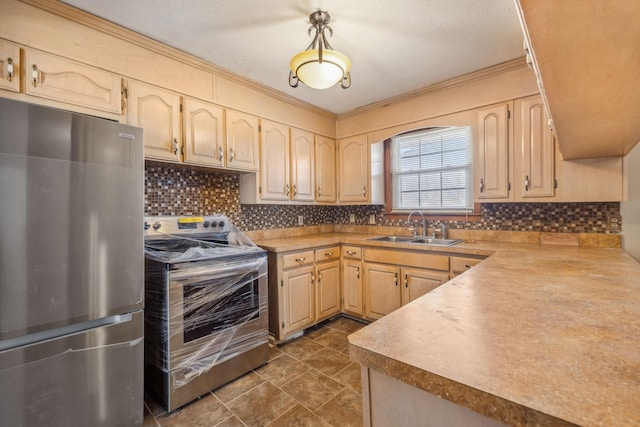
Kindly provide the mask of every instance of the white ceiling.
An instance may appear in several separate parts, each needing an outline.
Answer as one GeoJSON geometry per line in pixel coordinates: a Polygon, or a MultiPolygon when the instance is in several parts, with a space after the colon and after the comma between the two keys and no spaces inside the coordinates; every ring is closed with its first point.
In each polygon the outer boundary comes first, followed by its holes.
{"type": "Polygon", "coordinates": [[[194,55],[239,75],[243,76],[337,114],[521,56],[523,37],[513,0],[108,0],[63,0],[69,4],[194,55]],[[352,59],[352,86],[345,90],[337,86],[325,90],[313,90],[301,84],[295,89],[288,86],[289,62],[292,56],[306,48],[311,40],[307,34],[309,13],[317,9],[326,10],[331,16],[334,35],[328,40],[334,48],[352,59]]]}

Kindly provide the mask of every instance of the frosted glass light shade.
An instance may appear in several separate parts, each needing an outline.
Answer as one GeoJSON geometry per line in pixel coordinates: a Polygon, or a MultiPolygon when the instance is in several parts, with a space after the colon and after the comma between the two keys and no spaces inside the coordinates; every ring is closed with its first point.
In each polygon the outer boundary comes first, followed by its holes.
{"type": "Polygon", "coordinates": [[[290,62],[290,67],[293,73],[306,85],[315,89],[325,89],[333,86],[342,80],[343,77],[350,71],[351,65],[350,59],[345,55],[336,51],[328,49],[323,49],[323,62],[319,63],[319,54],[317,49],[311,49],[302,52],[294,56],[290,62]]]}

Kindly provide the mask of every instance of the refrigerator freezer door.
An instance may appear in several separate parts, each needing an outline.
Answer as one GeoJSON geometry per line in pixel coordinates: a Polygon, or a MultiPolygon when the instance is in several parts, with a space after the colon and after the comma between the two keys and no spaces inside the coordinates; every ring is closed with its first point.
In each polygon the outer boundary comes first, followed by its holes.
{"type": "Polygon", "coordinates": [[[128,427],[141,425],[143,420],[143,312],[139,311],[126,315],[130,320],[84,332],[5,351],[0,353],[0,410],[0,424],[10,426],[47,426],[56,427],[81,426],[104,427],[128,427]]]}
{"type": "Polygon", "coordinates": [[[143,246],[143,201],[144,163],[142,147],[142,130],[114,122],[0,98],[0,237],[0,340],[97,319],[142,308],[144,267],[143,246]]]}

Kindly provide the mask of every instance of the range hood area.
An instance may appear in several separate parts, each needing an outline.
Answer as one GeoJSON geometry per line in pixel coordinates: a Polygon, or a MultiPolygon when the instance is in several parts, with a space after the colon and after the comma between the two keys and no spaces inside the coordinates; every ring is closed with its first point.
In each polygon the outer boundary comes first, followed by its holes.
{"type": "Polygon", "coordinates": [[[572,0],[563,1],[551,0],[516,0],[530,58],[538,79],[538,86],[543,97],[562,156],[566,160],[606,157],[618,157],[627,155],[640,139],[640,45],[640,28],[637,24],[637,18],[640,14],[640,1],[611,2],[572,0]]]}

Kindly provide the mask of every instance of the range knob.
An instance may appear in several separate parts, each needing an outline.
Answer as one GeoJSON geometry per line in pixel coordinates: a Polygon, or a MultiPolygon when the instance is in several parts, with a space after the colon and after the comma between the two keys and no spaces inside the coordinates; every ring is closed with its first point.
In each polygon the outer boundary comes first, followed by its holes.
{"type": "Polygon", "coordinates": [[[203,226],[204,228],[208,228],[210,224],[209,221],[204,221],[203,226]]]}
{"type": "Polygon", "coordinates": [[[225,222],[221,220],[221,221],[218,222],[218,226],[221,228],[223,228],[225,226],[225,222]]]}
{"type": "Polygon", "coordinates": [[[149,223],[145,221],[144,224],[144,229],[145,231],[149,229],[150,227],[149,223]]]}
{"type": "Polygon", "coordinates": [[[157,230],[161,228],[161,223],[159,222],[155,222],[152,227],[153,229],[157,231],[157,230]]]}

